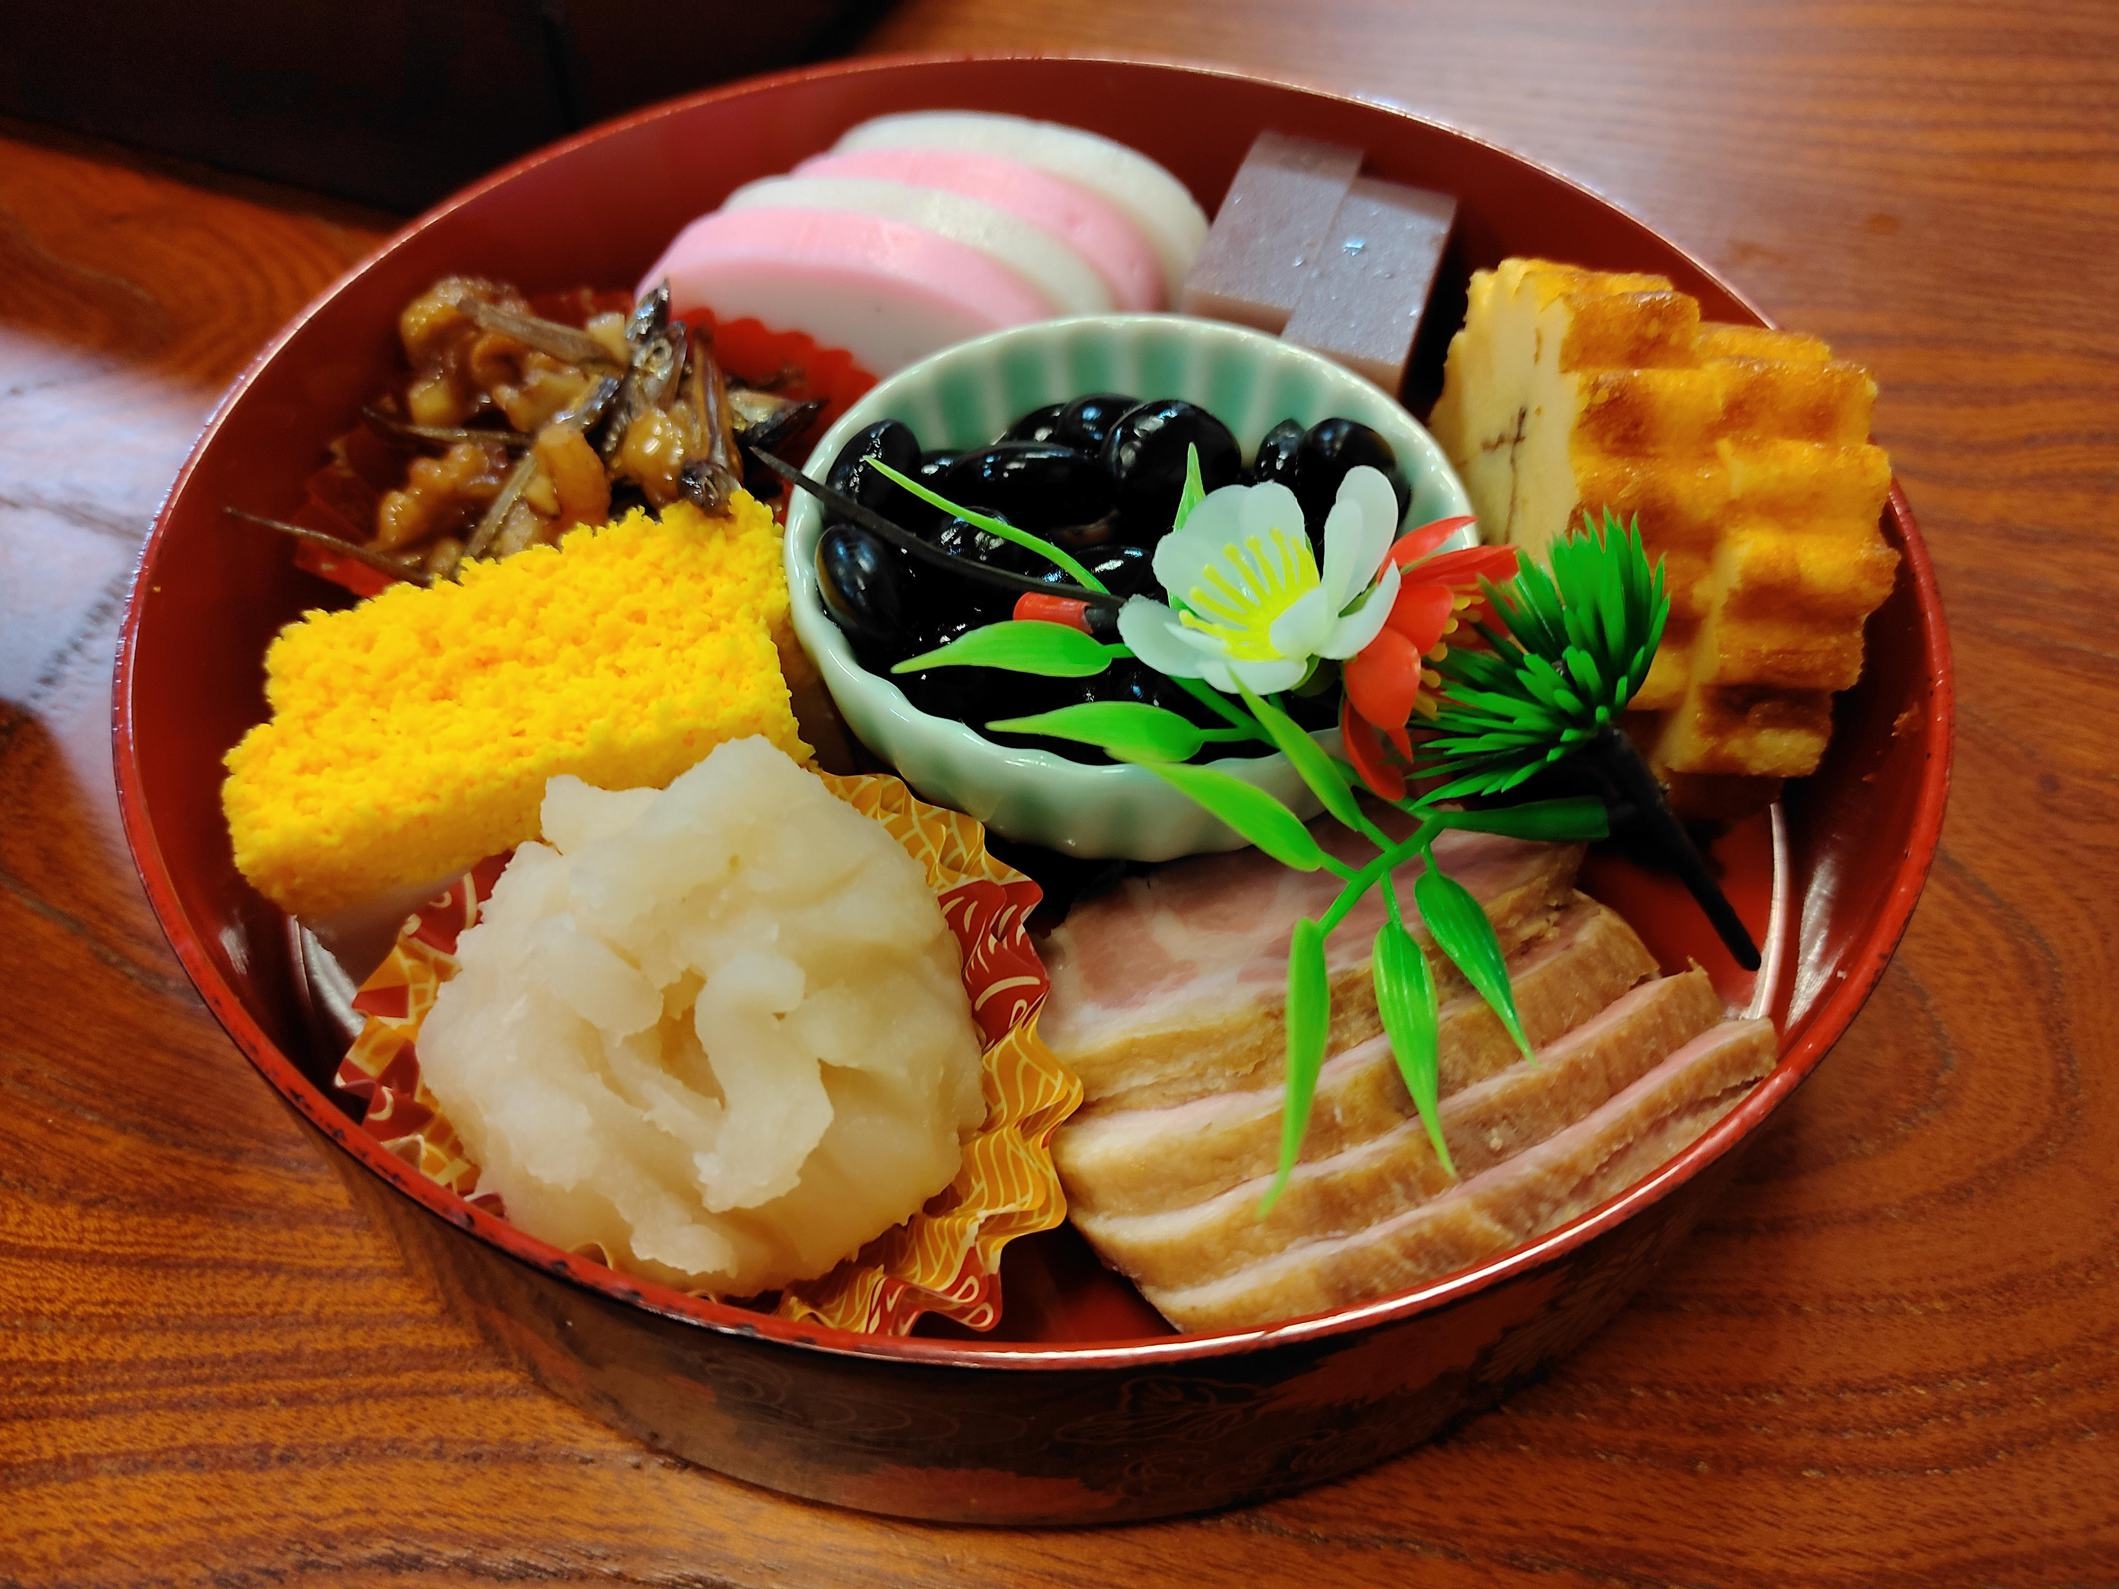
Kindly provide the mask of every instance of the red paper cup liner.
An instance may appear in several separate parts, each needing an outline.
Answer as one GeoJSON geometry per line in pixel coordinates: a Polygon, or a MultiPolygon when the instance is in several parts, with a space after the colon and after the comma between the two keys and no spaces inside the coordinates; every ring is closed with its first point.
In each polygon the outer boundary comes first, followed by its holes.
{"type": "MultiPolygon", "coordinates": [[[[1000,1319],[1000,1252],[1016,1236],[1054,1228],[1065,1218],[1065,1202],[1050,1150],[1054,1132],[1081,1102],[1081,1085],[1036,1035],[1037,1014],[1050,984],[1026,928],[1040,892],[1035,883],[987,854],[982,826],[970,817],[921,802],[895,777],[819,775],[837,796],[878,821],[920,863],[960,949],[963,985],[981,1038],[985,1118],[966,1142],[957,1178],[914,1215],[820,1277],[782,1291],[773,1308],[782,1316],[868,1333],[905,1334],[923,1314],[934,1313],[974,1330],[990,1329],[1000,1319]]],[[[504,1217],[498,1196],[478,1191],[478,1169],[418,1074],[417,1035],[442,983],[455,973],[457,939],[475,921],[507,857],[483,862],[409,918],[385,963],[365,982],[355,1002],[365,1025],[335,1075],[338,1087],[365,1105],[363,1128],[431,1179],[504,1217]]]]}

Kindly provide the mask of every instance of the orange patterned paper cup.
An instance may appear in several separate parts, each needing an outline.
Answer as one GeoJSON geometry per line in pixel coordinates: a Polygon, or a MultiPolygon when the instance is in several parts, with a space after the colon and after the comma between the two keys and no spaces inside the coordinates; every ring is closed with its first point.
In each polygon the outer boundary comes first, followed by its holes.
{"type": "MultiPolygon", "coordinates": [[[[1049,981],[1028,935],[1027,917],[1041,895],[1036,883],[987,854],[982,826],[967,816],[922,802],[892,776],[818,774],[838,797],[880,822],[921,865],[961,951],[963,985],[981,1036],[985,1119],[966,1141],[959,1175],[916,1214],[819,1278],[790,1287],[776,1298],[778,1315],[856,1331],[901,1335],[928,1312],[977,1330],[991,1329],[1000,1317],[1000,1255],[1007,1241],[1061,1224],[1066,1206],[1050,1151],[1053,1133],[1081,1102],[1081,1085],[1036,1035],[1036,1021],[1049,981]]],[[[354,1004],[366,1021],[335,1076],[338,1087],[365,1104],[364,1129],[436,1182],[504,1216],[497,1195],[477,1191],[478,1169],[419,1077],[417,1034],[441,984],[455,973],[457,938],[474,922],[506,859],[484,861],[408,919],[389,957],[363,985],[354,1004]]]]}

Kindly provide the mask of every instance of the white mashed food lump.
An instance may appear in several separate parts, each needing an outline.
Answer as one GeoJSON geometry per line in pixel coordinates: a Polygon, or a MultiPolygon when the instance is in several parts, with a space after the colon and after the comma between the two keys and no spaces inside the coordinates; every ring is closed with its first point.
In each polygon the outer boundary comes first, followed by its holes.
{"type": "Polygon", "coordinates": [[[982,1118],[980,1045],[960,981],[959,952],[919,866],[887,832],[761,738],[726,742],[665,790],[600,791],[571,776],[551,780],[542,807],[543,842],[521,846],[459,949],[460,971],[443,986],[417,1040],[422,1075],[515,1225],[567,1249],[600,1243],[617,1267],[692,1289],[742,1296],[822,1274],[950,1184],[961,1163],[961,1140],[982,1118]]]}

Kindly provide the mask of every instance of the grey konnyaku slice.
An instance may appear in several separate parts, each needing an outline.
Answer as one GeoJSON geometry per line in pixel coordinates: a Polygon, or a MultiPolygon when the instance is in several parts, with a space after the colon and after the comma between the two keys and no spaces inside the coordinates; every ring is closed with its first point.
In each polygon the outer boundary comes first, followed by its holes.
{"type": "MultiPolygon", "coordinates": [[[[1277,1161],[1283,1103],[1284,1063],[1274,1063],[1226,1090],[1172,1105],[1134,1108],[1130,1093],[1072,1117],[1055,1140],[1055,1153],[1078,1224],[1095,1229],[1085,1216],[1164,1210],[1195,1204],[1271,1170],[1277,1161]]],[[[1576,895],[1549,933],[1527,946],[1510,962],[1510,973],[1526,1036],[1540,1048],[1585,1022],[1655,970],[1655,963],[1632,929],[1610,909],[1576,895]]],[[[1321,1070],[1304,1158],[1321,1159],[1401,1126],[1415,1111],[1387,1045],[1377,1035],[1336,1053],[1321,1070]]],[[[1520,1056],[1498,1021],[1477,995],[1464,988],[1445,1001],[1438,1021],[1440,1091],[1451,1094],[1517,1062],[1520,1056]]]]}
{"type": "MultiPolygon", "coordinates": [[[[1254,1178],[1204,1203],[1152,1213],[1112,1216],[1075,1211],[1075,1221],[1103,1257],[1151,1293],[1205,1284],[1275,1257],[1294,1243],[1350,1234],[1381,1224],[1429,1198],[1447,1195],[1451,1183],[1418,1119],[1398,1115],[1396,1128],[1327,1157],[1306,1157],[1268,1217],[1258,1218],[1257,1207],[1275,1165],[1269,1155],[1256,1160],[1254,1178]]],[[[1438,1113],[1459,1175],[1473,1178],[1545,1140],[1595,1110],[1723,1017],[1722,1001],[1704,972],[1697,971],[1640,985],[1549,1045],[1541,1045],[1536,1064],[1521,1062],[1446,1097],[1438,1113]]]]}
{"type": "Polygon", "coordinates": [[[1492,1257],[1556,1227],[1624,1189],[1694,1140],[1734,1105],[1748,1085],[1771,1069],[1778,1050],[1773,1028],[1765,1021],[1731,1021],[1697,1037],[1591,1114],[1548,1139],[1392,1219],[1355,1234],[1303,1242],[1225,1278],[1185,1289],[1144,1288],[1151,1303],[1186,1331],[1240,1328],[1330,1310],[1415,1285],[1492,1257]]]}
{"type": "Polygon", "coordinates": [[[1354,181],[1325,236],[1316,270],[1308,277],[1280,333],[1286,341],[1325,354],[1395,395],[1401,387],[1432,289],[1446,252],[1456,213],[1456,200],[1444,193],[1365,178],[1354,181]]]}
{"type": "Polygon", "coordinates": [[[1178,308],[1184,314],[1236,322],[1278,335],[1320,262],[1320,248],[1361,168],[1362,151],[1266,130],[1259,134],[1233,180],[1183,287],[1178,308]]]}
{"type": "MultiPolygon", "coordinates": [[[[1330,872],[1297,873],[1255,851],[1174,863],[1077,906],[1043,946],[1052,982],[1039,1031],[1058,1057],[1081,1077],[1091,1110],[1122,1097],[1129,1106],[1171,1102],[1246,1085],[1254,1074],[1278,1077],[1286,1056],[1283,1017],[1287,944],[1295,919],[1322,915],[1343,885],[1330,872]]],[[[1543,932],[1569,895],[1581,848],[1451,832],[1436,840],[1435,858],[1485,906],[1506,954],[1543,932]]],[[[1380,890],[1371,890],[1334,933],[1329,946],[1333,1016],[1329,1053],[1350,1047],[1380,1030],[1369,981],[1370,944],[1385,912],[1380,890]]],[[[1357,863],[1375,851],[1328,821],[1313,828],[1326,847],[1357,863]]],[[[1421,863],[1412,860],[1399,874],[1401,896],[1412,921],[1410,884],[1421,863]]],[[[1445,965],[1444,998],[1463,985],[1445,965]]]]}

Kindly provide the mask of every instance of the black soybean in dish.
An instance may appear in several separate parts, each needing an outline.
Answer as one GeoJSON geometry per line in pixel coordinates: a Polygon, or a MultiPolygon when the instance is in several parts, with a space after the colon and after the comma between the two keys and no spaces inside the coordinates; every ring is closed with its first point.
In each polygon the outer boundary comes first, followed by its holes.
{"type": "Polygon", "coordinates": [[[1113,478],[1096,457],[1053,442],[1004,441],[987,448],[962,453],[940,474],[935,489],[959,505],[1003,517],[1010,523],[1032,531],[1091,526],[1111,514],[1115,492],[1113,478]]]}
{"type": "Polygon", "coordinates": [[[1152,550],[1142,546],[1121,543],[1107,548],[1088,567],[1112,593],[1125,596],[1156,593],[1159,588],[1155,584],[1152,563],[1152,550]]]}
{"type": "MultiPolygon", "coordinates": [[[[1052,679],[978,666],[930,670],[928,677],[937,681],[932,687],[965,703],[962,711],[945,713],[976,728],[980,733],[1003,744],[1059,748],[1053,741],[1015,732],[990,733],[984,725],[996,719],[1030,715],[1066,705],[1079,698],[1079,680],[1052,679]],[[958,674],[959,679],[943,682],[941,675],[958,674]]],[[[923,710],[931,709],[913,697],[923,710]]],[[[1089,751],[1089,747],[1075,746],[1078,751],[1089,751]]]]}
{"type": "Polygon", "coordinates": [[[1010,426],[1001,439],[1037,442],[1054,440],[1066,405],[1055,403],[1030,411],[1010,426]]]}
{"type": "Polygon", "coordinates": [[[919,459],[915,474],[922,483],[939,491],[939,479],[956,461],[963,454],[955,448],[925,452],[919,459]]]}
{"type": "Polygon", "coordinates": [[[1119,510],[1132,538],[1153,540],[1169,530],[1185,482],[1188,450],[1197,447],[1202,483],[1207,492],[1239,481],[1242,471],[1242,453],[1228,427],[1208,412],[1182,399],[1160,398],[1134,406],[1112,425],[1101,454],[1116,480],[1119,510]]]}
{"type": "MultiPolygon", "coordinates": [[[[1078,681],[1037,681],[1057,697],[1033,707],[1020,700],[1009,708],[1009,715],[1021,715],[1033,710],[1080,703],[1125,702],[1155,705],[1173,711],[1202,726],[1218,726],[1222,720],[1171,681],[1131,659],[1119,659],[1102,675],[1078,681]]],[[[1110,764],[1111,758],[1098,747],[1070,741],[1027,735],[1006,735],[1002,742],[1024,744],[1051,751],[1077,762],[1095,765],[1110,764]]]]}
{"type": "Polygon", "coordinates": [[[930,513],[929,508],[865,465],[874,458],[907,475],[920,468],[921,454],[916,436],[904,422],[888,418],[862,430],[843,447],[827,473],[826,485],[898,523],[930,513]]]}
{"type": "Polygon", "coordinates": [[[1099,452],[1110,430],[1120,416],[1138,404],[1139,400],[1129,394],[1098,393],[1077,398],[1061,407],[1050,439],[1086,452],[1099,452]]]}
{"type": "Polygon", "coordinates": [[[895,680],[918,710],[976,726],[995,717],[1008,715],[999,683],[1011,676],[985,668],[952,666],[895,676],[895,680]]]}
{"type": "Polygon", "coordinates": [[[1397,499],[1401,520],[1411,504],[1410,483],[1400,469],[1391,445],[1372,428],[1345,417],[1331,417],[1317,423],[1304,434],[1298,454],[1293,485],[1313,534],[1317,535],[1345,477],[1353,468],[1364,465],[1376,468],[1388,478],[1397,499]]]}
{"type": "Polygon", "coordinates": [[[1279,483],[1293,489],[1305,430],[1298,420],[1289,417],[1273,427],[1260,442],[1249,474],[1254,483],[1279,483]]]}
{"type": "Polygon", "coordinates": [[[911,637],[920,651],[937,649],[992,621],[987,615],[966,610],[951,610],[944,608],[923,615],[914,622],[911,637]]]}
{"type": "MultiPolygon", "coordinates": [[[[1287,418],[1262,437],[1247,470],[1238,443],[1219,418],[1173,397],[1139,403],[1119,394],[1094,394],[1028,413],[988,446],[921,453],[910,427],[888,420],[861,432],[834,463],[831,483],[906,524],[964,569],[928,564],[856,527],[834,523],[818,542],[818,570],[827,606],[865,666],[877,671],[1012,614],[1019,593],[975,577],[975,565],[1065,586],[1071,577],[1036,553],[961,519],[948,519],[860,467],[877,456],[958,503],[1058,541],[1115,596],[1162,595],[1153,573],[1153,546],[1168,529],[1184,484],[1187,449],[1198,447],[1203,485],[1209,490],[1241,480],[1282,483],[1295,491],[1315,537],[1349,469],[1366,464],[1387,474],[1403,514],[1412,493],[1389,444],[1370,427],[1340,416],[1307,428],[1287,418]]],[[[1166,707],[1206,726],[1220,721],[1176,683],[1124,658],[1102,675],[1087,680],[1047,680],[974,666],[933,669],[897,680],[917,708],[973,725],[1080,701],[1138,701],[1166,707]]],[[[1305,728],[1328,727],[1335,710],[1333,691],[1289,698],[1288,709],[1305,728]]],[[[1036,745],[1086,763],[1106,760],[1095,748],[1004,732],[1002,743],[1036,745]]],[[[1086,620],[1099,639],[1114,638],[1114,606],[1092,604],[1086,620]]]]}
{"type": "Polygon", "coordinates": [[[874,649],[900,648],[908,638],[912,604],[912,576],[903,555],[869,531],[848,523],[828,525],[818,542],[815,558],[823,602],[841,629],[857,642],[874,649]]]}
{"type": "Polygon", "coordinates": [[[1114,662],[1104,675],[1084,682],[1094,688],[1083,693],[1080,699],[1134,702],[1158,706],[1174,712],[1199,726],[1222,726],[1224,720],[1171,679],[1135,660],[1121,659],[1114,662]]]}
{"type": "MultiPolygon", "coordinates": [[[[1151,549],[1130,543],[1113,543],[1088,550],[1080,559],[1113,595],[1155,594],[1151,549]]],[[[1072,576],[1056,566],[1048,565],[1039,571],[1039,577],[1052,584],[1072,584],[1072,576]]]]}
{"type": "Polygon", "coordinates": [[[954,557],[1018,575],[1041,577],[1054,566],[1038,553],[961,519],[952,519],[934,535],[934,544],[954,557]]]}

